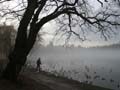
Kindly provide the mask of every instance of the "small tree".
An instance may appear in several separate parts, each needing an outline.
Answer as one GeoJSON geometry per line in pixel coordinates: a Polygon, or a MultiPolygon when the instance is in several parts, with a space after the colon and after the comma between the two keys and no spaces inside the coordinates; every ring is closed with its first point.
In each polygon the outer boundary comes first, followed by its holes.
{"type": "MultiPolygon", "coordinates": [[[[9,14],[14,16],[18,18],[19,21],[20,19],[18,30],[16,39],[15,46],[12,52],[10,53],[9,58],[10,61],[7,66],[4,72],[3,73],[3,77],[10,80],[16,80],[19,73],[26,60],[26,58],[32,48],[34,44],[38,33],[44,25],[52,20],[54,20],[61,25],[57,32],[57,33],[61,31],[68,36],[67,39],[68,39],[73,35],[77,36],[80,40],[85,40],[84,33],[86,31],[90,31],[99,32],[105,40],[106,39],[119,27],[120,23],[119,24],[120,16],[120,12],[118,12],[118,6],[114,4],[114,8],[112,5],[113,1],[119,2],[119,0],[115,1],[117,0],[95,0],[96,4],[97,4],[94,8],[98,6],[101,6],[99,11],[98,9],[95,13],[95,9],[93,9],[94,12],[92,12],[92,3],[94,3],[89,0],[19,0],[19,5],[14,8],[9,8],[9,6],[5,8],[1,9],[2,15],[3,16],[5,16],[9,14]],[[22,14],[24,10],[24,14],[22,16],[22,14]],[[81,36],[83,32],[83,37],[81,37],[81,36]],[[29,31],[29,33],[26,32],[29,31]]],[[[3,3],[4,0],[1,0],[1,3],[3,3]]],[[[10,1],[12,2],[16,1],[14,0],[15,1],[10,1]]]]}

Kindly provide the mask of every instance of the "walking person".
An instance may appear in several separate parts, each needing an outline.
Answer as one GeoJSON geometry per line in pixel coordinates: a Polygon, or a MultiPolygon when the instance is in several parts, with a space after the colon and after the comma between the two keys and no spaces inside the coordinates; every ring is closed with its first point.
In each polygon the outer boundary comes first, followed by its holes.
{"type": "Polygon", "coordinates": [[[37,71],[41,72],[39,71],[41,71],[41,66],[40,68],[41,64],[41,59],[39,57],[36,63],[37,67],[37,71]]]}

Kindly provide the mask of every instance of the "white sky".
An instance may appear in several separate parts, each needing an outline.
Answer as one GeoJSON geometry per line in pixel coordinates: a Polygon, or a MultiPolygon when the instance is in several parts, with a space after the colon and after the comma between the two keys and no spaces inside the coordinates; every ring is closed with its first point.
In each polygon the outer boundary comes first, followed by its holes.
{"type": "MultiPolygon", "coordinates": [[[[120,39],[120,34],[116,36],[110,40],[106,41],[105,41],[101,39],[98,40],[98,39],[96,35],[91,35],[87,36],[89,37],[91,41],[78,42],[80,41],[78,40],[70,40],[72,41],[68,43],[74,44],[73,43],[75,44],[75,46],[81,45],[86,47],[100,45],[104,45],[112,43],[115,43],[119,41],[120,39]]],[[[54,33],[57,27],[56,26],[55,22],[49,22],[51,23],[47,23],[47,24],[43,26],[43,28],[44,29],[41,31],[45,33],[43,37],[44,39],[44,43],[45,45],[49,44],[50,41],[53,40],[54,36],[54,33]]],[[[100,6],[101,8],[101,4],[96,2],[96,0],[89,0],[87,1],[92,2],[91,5],[93,8],[91,8],[97,11],[99,8],[100,6]]],[[[7,22],[8,25],[13,25],[13,23],[16,27],[18,25],[17,20],[13,20],[15,21],[10,22],[12,21],[7,22]]],[[[14,2],[10,2],[8,3],[10,7],[15,7],[15,5],[20,1],[18,0],[17,1],[13,3],[14,2]]],[[[58,45],[61,44],[61,45],[65,43],[65,40],[63,39],[62,39],[58,41],[59,42],[53,41],[57,43],[54,44],[58,45]]],[[[0,22],[3,23],[5,20],[6,19],[2,19],[0,22]]],[[[6,6],[6,3],[5,4],[6,6]]]]}
{"type": "MultiPolygon", "coordinates": [[[[70,44],[74,44],[75,46],[79,46],[80,45],[84,47],[99,46],[107,45],[119,42],[120,40],[120,34],[116,35],[114,35],[110,40],[109,38],[106,42],[105,40],[100,38],[101,37],[96,36],[98,35],[96,34],[97,35],[93,34],[86,37],[89,37],[89,40],[88,40],[81,42],[77,39],[78,40],[72,40],[68,43],[70,44]]],[[[56,25],[55,22],[53,22],[46,24],[43,28],[42,32],[46,33],[47,34],[43,35],[44,40],[44,44],[46,45],[49,44],[50,41],[53,40],[54,36],[54,33],[56,29],[56,25]]],[[[64,45],[65,44],[65,40],[63,39],[58,40],[60,39],[58,38],[57,37],[55,41],[54,39],[54,44],[57,45],[64,45]]]]}
{"type": "MultiPolygon", "coordinates": [[[[118,32],[118,35],[113,35],[113,36],[110,40],[109,38],[106,42],[105,40],[100,38],[100,36],[99,38],[97,33],[97,35],[93,34],[92,34],[86,37],[89,37],[90,41],[89,40],[83,41],[85,42],[81,42],[78,40],[70,40],[72,41],[68,43],[75,44],[75,46],[79,46],[80,45],[84,47],[98,46],[107,45],[115,43],[120,42],[120,35],[118,32]]],[[[50,41],[54,38],[53,34],[54,36],[54,32],[56,28],[56,24],[53,22],[48,24],[47,23],[44,27],[44,31],[47,32],[49,32],[49,34],[46,34],[44,37],[45,41],[44,39],[46,45],[47,43],[48,45],[49,41],[50,41]]],[[[101,4],[96,1],[98,0],[88,0],[89,2],[93,2],[89,5],[91,5],[93,10],[96,11],[99,9],[100,9],[101,5],[101,4]]],[[[56,43],[54,44],[57,45],[63,45],[65,42],[65,40],[61,39],[56,43]]]]}

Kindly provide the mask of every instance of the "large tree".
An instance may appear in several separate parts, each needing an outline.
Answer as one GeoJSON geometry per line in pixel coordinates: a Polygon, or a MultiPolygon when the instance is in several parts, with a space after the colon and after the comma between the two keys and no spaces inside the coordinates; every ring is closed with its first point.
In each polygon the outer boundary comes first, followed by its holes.
{"type": "Polygon", "coordinates": [[[70,0],[0,0],[0,4],[5,5],[5,9],[2,5],[1,9],[1,13],[0,13],[2,17],[14,17],[19,19],[17,20],[20,20],[18,29],[17,30],[17,35],[15,45],[13,50],[9,55],[9,60],[10,60],[6,68],[3,73],[3,77],[10,80],[16,80],[22,67],[26,61],[27,56],[32,48],[36,40],[37,35],[43,26],[44,25],[52,20],[55,20],[57,24],[58,23],[59,23],[57,33],[62,31],[63,33],[68,35],[67,39],[68,39],[73,35],[77,36],[80,40],[85,40],[84,33],[86,31],[90,31],[99,32],[101,36],[105,38],[104,39],[110,38],[110,34],[114,33],[115,30],[118,30],[120,23],[120,13],[118,7],[119,9],[119,0],[70,0]],[[7,3],[13,2],[15,1],[18,2],[18,6],[13,7],[7,3]]]}

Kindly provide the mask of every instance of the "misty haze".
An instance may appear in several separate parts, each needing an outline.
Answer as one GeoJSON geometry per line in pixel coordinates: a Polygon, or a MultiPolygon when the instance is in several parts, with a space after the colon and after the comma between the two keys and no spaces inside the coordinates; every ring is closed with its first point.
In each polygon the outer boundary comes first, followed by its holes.
{"type": "Polygon", "coordinates": [[[120,82],[120,77],[119,79],[120,73],[119,67],[120,61],[120,48],[118,47],[102,47],[96,48],[98,47],[90,48],[74,47],[70,47],[54,46],[48,45],[47,47],[36,45],[33,49],[28,57],[28,62],[32,64],[33,67],[35,67],[36,62],[37,58],[41,57],[42,65],[42,69],[44,70],[52,73],[59,76],[59,75],[77,80],[81,82],[89,81],[88,82],[88,83],[92,82],[93,84],[106,87],[109,88],[118,89],[117,86],[120,82]],[[92,78],[87,79],[85,75],[86,74],[92,78]],[[100,76],[99,77],[95,79],[96,76],[100,76]],[[113,79],[113,83],[112,81],[113,79]]]}

